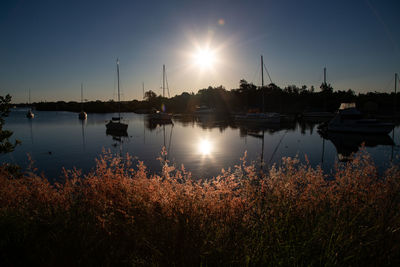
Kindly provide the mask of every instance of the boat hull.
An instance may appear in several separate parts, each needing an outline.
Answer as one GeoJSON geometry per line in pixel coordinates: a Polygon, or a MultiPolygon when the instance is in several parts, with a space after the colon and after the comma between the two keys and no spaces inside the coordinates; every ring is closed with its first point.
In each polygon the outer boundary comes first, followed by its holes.
{"type": "Polygon", "coordinates": [[[150,117],[149,115],[150,120],[163,122],[172,122],[172,114],[167,113],[163,113],[159,112],[159,113],[150,114],[150,117]]]}
{"type": "Polygon", "coordinates": [[[303,118],[308,119],[308,118],[312,119],[317,118],[315,119],[324,118],[333,118],[335,114],[331,112],[303,112],[302,115],[303,118]]]}
{"type": "Polygon", "coordinates": [[[328,123],[327,128],[328,131],[337,132],[353,133],[374,134],[387,134],[393,130],[395,124],[391,123],[382,122],[376,119],[372,118],[365,118],[363,114],[355,108],[355,103],[342,103],[338,111],[333,119],[328,123]]]}
{"type": "Polygon", "coordinates": [[[128,127],[128,125],[120,122],[109,121],[106,125],[106,127],[107,131],[112,132],[126,132],[128,127]]]}
{"type": "Polygon", "coordinates": [[[235,121],[249,123],[271,124],[279,124],[280,122],[280,116],[279,114],[271,113],[272,114],[266,113],[255,113],[253,114],[249,113],[251,114],[237,115],[234,117],[235,121]]]}
{"type": "Polygon", "coordinates": [[[34,118],[34,114],[31,110],[29,111],[28,112],[26,115],[27,118],[34,118]]]}
{"type": "Polygon", "coordinates": [[[394,124],[388,123],[377,123],[373,125],[354,125],[356,124],[349,125],[337,124],[339,125],[332,124],[328,124],[328,131],[336,132],[351,133],[355,133],[376,134],[387,134],[393,130],[394,126],[394,124]]]}
{"type": "Polygon", "coordinates": [[[79,119],[82,120],[86,120],[87,118],[87,113],[83,111],[79,113],[79,119]]]}

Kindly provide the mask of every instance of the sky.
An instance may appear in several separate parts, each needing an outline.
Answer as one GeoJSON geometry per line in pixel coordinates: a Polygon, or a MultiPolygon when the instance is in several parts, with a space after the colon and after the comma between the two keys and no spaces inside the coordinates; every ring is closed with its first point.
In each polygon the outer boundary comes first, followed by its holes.
{"type": "MultiPolygon", "coordinates": [[[[394,90],[394,72],[400,72],[400,1],[376,0],[331,1],[325,0],[308,0],[254,1],[248,0],[150,1],[115,0],[111,1],[1,0],[0,8],[0,95],[11,94],[15,103],[28,102],[28,91],[31,90],[31,101],[80,101],[80,88],[83,83],[85,100],[105,100],[116,99],[117,84],[116,65],[117,57],[120,63],[121,100],[143,99],[142,82],[145,89],[162,94],[162,67],[165,63],[170,97],[187,91],[196,93],[199,89],[222,85],[228,90],[239,87],[239,80],[244,79],[257,85],[261,85],[260,55],[264,56],[264,62],[274,83],[282,87],[293,84],[319,87],[323,80],[323,68],[327,67],[327,81],[336,90],[352,89],[357,92],[377,91],[390,92],[394,90]],[[210,60],[206,65],[198,60],[205,52],[210,60]]],[[[266,84],[271,81],[264,72],[266,84]]]]}

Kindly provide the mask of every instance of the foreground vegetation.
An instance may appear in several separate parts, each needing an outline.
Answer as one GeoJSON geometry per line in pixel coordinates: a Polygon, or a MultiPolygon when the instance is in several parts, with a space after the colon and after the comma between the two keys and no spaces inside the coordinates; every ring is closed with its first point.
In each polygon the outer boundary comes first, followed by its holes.
{"type": "Polygon", "coordinates": [[[134,163],[129,155],[122,159],[105,152],[98,160],[95,170],[86,176],[78,170],[65,170],[65,182],[53,184],[30,171],[21,177],[2,169],[0,176],[0,266],[31,265],[49,266],[92,265],[198,266],[231,265],[289,265],[293,266],[312,265],[361,265],[400,265],[400,170],[398,166],[393,166],[380,175],[368,155],[362,152],[350,163],[336,167],[336,171],[328,176],[319,168],[313,168],[292,158],[284,158],[281,166],[262,173],[252,165],[245,162],[231,170],[223,171],[216,179],[202,181],[193,178],[184,168],[177,169],[165,163],[161,174],[150,174],[142,162],[134,163]]]}

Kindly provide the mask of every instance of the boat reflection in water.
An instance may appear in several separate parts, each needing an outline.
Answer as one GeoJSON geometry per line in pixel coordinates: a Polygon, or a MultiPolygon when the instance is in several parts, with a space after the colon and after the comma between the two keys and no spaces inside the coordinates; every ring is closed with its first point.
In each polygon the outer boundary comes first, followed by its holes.
{"type": "Polygon", "coordinates": [[[364,134],[364,135],[353,133],[346,133],[334,132],[326,131],[328,132],[319,131],[319,135],[326,140],[330,140],[336,148],[338,156],[338,160],[341,162],[351,161],[353,157],[353,154],[357,153],[362,145],[366,147],[375,147],[379,145],[390,146],[394,146],[394,142],[392,138],[387,134],[364,134]]]}
{"type": "Polygon", "coordinates": [[[145,120],[145,127],[151,131],[155,129],[159,126],[167,125],[172,124],[173,126],[173,121],[171,119],[167,120],[159,120],[155,119],[151,116],[147,116],[147,118],[145,120]]]}
{"type": "Polygon", "coordinates": [[[123,137],[128,137],[128,135],[126,131],[122,131],[114,130],[107,129],[106,131],[106,135],[108,136],[112,136],[113,138],[113,140],[119,140],[123,137]]]}
{"type": "Polygon", "coordinates": [[[122,145],[125,141],[129,139],[126,131],[119,131],[117,130],[115,131],[107,129],[106,131],[106,135],[108,136],[112,136],[112,140],[114,141],[112,145],[114,148],[118,148],[118,153],[119,157],[122,157],[122,149],[123,151],[122,145]]]}
{"type": "MultiPolygon", "coordinates": [[[[165,164],[168,160],[168,155],[169,157],[171,147],[174,124],[171,120],[155,120],[150,116],[151,117],[148,116],[144,121],[144,129],[148,129],[151,131],[156,131],[157,132],[162,129],[162,133],[163,139],[162,145],[160,148],[161,153],[161,157],[165,164]],[[169,137],[167,136],[168,134],[166,130],[166,126],[170,125],[169,128],[169,137]]],[[[145,132],[143,133],[144,137],[144,145],[145,143],[145,137],[146,133],[145,132]]]]}
{"type": "Polygon", "coordinates": [[[82,146],[84,152],[86,149],[86,142],[85,133],[85,129],[87,125],[87,120],[85,119],[86,120],[81,120],[81,126],[82,142],[82,146]]]}

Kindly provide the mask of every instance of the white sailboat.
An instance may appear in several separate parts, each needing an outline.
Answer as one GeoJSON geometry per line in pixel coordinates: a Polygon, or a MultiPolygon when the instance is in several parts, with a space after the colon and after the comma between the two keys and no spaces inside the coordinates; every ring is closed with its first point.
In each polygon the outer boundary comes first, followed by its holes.
{"type": "Polygon", "coordinates": [[[81,112],[79,114],[79,119],[82,120],[86,120],[87,118],[87,114],[83,109],[83,84],[81,84],[81,112]]]}
{"type": "MultiPolygon", "coordinates": [[[[26,115],[28,119],[29,118],[34,118],[34,114],[31,108],[29,108],[29,110],[26,115]]],[[[29,91],[29,107],[31,104],[31,97],[30,88],[29,91]]]]}
{"type": "Polygon", "coordinates": [[[120,90],[119,71],[119,61],[117,58],[117,73],[118,93],[118,117],[112,117],[112,118],[106,125],[107,132],[119,133],[123,134],[126,133],[128,126],[129,125],[121,122],[120,105],[120,90]]]}

